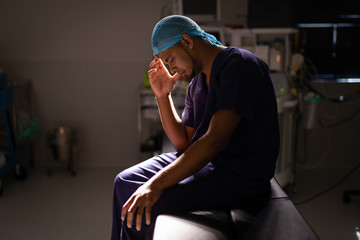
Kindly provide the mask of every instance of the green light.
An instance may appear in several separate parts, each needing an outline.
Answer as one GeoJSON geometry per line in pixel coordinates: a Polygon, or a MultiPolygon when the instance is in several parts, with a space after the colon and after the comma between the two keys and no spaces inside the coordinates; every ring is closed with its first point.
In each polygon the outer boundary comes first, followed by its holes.
{"type": "Polygon", "coordinates": [[[285,92],[285,89],[284,88],[280,88],[280,92],[283,92],[281,93],[285,92]]]}

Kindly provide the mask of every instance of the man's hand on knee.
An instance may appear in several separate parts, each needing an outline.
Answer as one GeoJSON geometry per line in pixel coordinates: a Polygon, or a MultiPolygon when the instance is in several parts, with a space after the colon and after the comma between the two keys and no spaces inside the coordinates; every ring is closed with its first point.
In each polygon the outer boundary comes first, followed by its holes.
{"type": "Polygon", "coordinates": [[[145,212],[146,225],[150,225],[151,221],[151,211],[152,207],[157,201],[163,193],[162,189],[152,187],[151,184],[146,183],[138,188],[132,196],[128,200],[123,206],[121,215],[121,219],[124,221],[127,215],[127,227],[131,228],[135,216],[136,225],[136,229],[140,232],[142,225],[142,218],[145,212]],[[136,217],[135,215],[136,212],[136,217]]]}

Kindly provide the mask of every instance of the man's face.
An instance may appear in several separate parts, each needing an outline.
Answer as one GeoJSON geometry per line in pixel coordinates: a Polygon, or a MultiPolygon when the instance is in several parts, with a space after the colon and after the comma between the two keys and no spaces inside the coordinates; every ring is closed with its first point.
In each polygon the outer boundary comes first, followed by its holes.
{"type": "Polygon", "coordinates": [[[158,56],[168,68],[171,74],[179,73],[177,74],[179,74],[181,78],[183,78],[191,80],[196,74],[200,73],[201,69],[198,63],[194,57],[180,44],[182,43],[178,43],[168,49],[164,51],[159,53],[158,56]]]}

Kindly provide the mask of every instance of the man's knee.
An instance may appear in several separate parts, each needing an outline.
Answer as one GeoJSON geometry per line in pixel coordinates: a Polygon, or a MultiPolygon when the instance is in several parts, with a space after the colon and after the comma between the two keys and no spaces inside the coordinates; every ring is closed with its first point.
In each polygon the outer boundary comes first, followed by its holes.
{"type": "Polygon", "coordinates": [[[136,183],[131,177],[131,176],[124,171],[123,171],[118,174],[117,175],[114,180],[114,185],[115,189],[124,189],[128,188],[132,185],[136,184],[136,183]]]}

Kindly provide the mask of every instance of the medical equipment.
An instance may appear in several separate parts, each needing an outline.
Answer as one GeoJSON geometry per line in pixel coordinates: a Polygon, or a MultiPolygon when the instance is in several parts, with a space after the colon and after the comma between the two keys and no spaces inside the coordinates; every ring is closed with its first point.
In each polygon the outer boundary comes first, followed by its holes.
{"type": "Polygon", "coordinates": [[[312,94],[314,95],[307,98],[307,111],[306,118],[305,129],[312,129],[315,127],[316,121],[317,110],[318,106],[321,101],[322,100],[320,96],[312,94]]]}
{"type": "Polygon", "coordinates": [[[201,25],[200,27],[207,33],[211,34],[212,35],[224,45],[226,45],[225,30],[223,27],[215,26],[209,26],[201,25]]]}
{"type": "Polygon", "coordinates": [[[222,20],[221,19],[221,0],[199,0],[195,1],[191,0],[171,0],[171,8],[172,14],[183,15],[187,16],[191,18],[195,21],[199,23],[218,21],[222,20]]]}

